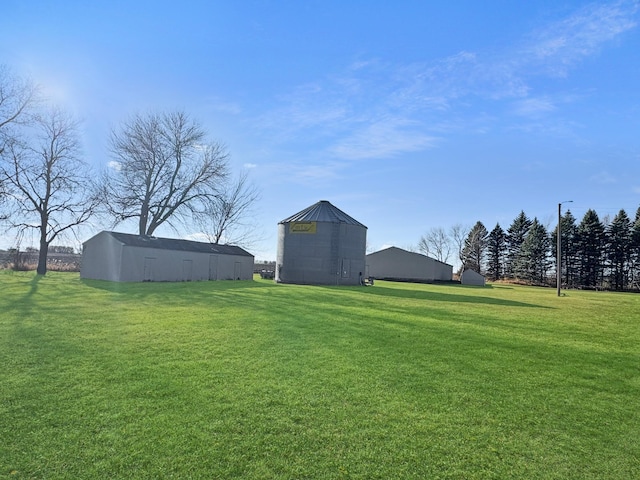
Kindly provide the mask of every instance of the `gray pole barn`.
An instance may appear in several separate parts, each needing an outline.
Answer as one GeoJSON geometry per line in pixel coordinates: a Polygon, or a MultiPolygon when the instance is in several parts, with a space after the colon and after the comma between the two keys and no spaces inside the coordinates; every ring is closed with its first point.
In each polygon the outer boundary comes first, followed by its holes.
{"type": "Polygon", "coordinates": [[[357,221],[327,201],[321,201],[278,223],[278,243],[276,267],[276,281],[282,283],[325,285],[357,285],[362,283],[365,265],[367,227],[357,221]]]}
{"type": "Polygon", "coordinates": [[[103,231],[83,243],[81,278],[104,280],[119,282],[165,281],[236,280],[249,280],[253,278],[253,270],[254,256],[237,246],[215,244],[176,239],[161,238],[103,231]]]}
{"type": "Polygon", "coordinates": [[[411,252],[395,247],[391,247],[372,253],[366,256],[366,275],[378,279],[383,279],[418,282],[451,281],[453,276],[453,266],[442,262],[422,254],[411,252]]]}

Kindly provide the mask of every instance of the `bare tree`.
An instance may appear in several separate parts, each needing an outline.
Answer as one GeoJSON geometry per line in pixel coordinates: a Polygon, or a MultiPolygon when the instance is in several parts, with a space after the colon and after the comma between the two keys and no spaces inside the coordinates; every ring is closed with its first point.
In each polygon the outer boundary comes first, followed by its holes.
{"type": "Polygon", "coordinates": [[[137,115],[111,134],[110,147],[114,160],[111,168],[103,178],[102,198],[103,204],[116,223],[130,219],[137,219],[139,235],[151,235],[162,223],[174,226],[174,221],[182,219],[204,209],[204,204],[217,196],[227,176],[228,156],[224,147],[218,143],[206,143],[205,132],[200,124],[190,119],[183,111],[158,114],[137,115]]]}
{"type": "Polygon", "coordinates": [[[0,177],[8,187],[11,207],[9,216],[11,226],[21,238],[27,231],[37,231],[39,238],[39,254],[37,274],[46,275],[48,250],[51,242],[66,232],[71,232],[78,226],[86,222],[95,211],[97,201],[87,166],[80,158],[77,124],[70,116],[57,109],[52,109],[34,118],[31,127],[22,129],[21,135],[15,135],[6,143],[5,154],[6,161],[0,166],[0,177]]]}
{"type": "Polygon", "coordinates": [[[255,225],[252,221],[252,210],[260,197],[259,191],[249,180],[247,172],[242,172],[234,183],[225,185],[217,196],[210,198],[205,204],[205,209],[197,215],[199,225],[209,241],[213,243],[219,243],[224,239],[225,243],[231,243],[246,246],[250,245],[255,239],[255,225]]]}
{"type": "Polygon", "coordinates": [[[469,227],[461,224],[456,224],[451,227],[449,231],[449,235],[453,242],[454,247],[457,251],[458,258],[456,259],[462,264],[462,271],[464,268],[464,253],[465,241],[469,232],[469,227]]]}
{"type": "Polygon", "coordinates": [[[446,263],[449,261],[452,245],[452,241],[450,237],[442,227],[433,227],[426,234],[421,237],[417,248],[423,253],[432,257],[439,261],[446,263]]]}
{"type": "MultiPolygon", "coordinates": [[[[0,162],[4,159],[4,155],[7,145],[11,143],[16,131],[13,127],[20,126],[29,121],[30,117],[30,111],[36,102],[37,96],[37,87],[29,81],[25,80],[13,75],[6,66],[0,65],[0,162]]],[[[0,207],[6,201],[8,194],[7,190],[8,186],[0,179],[0,207]]],[[[6,220],[7,216],[6,212],[0,211],[0,220],[6,220]]]]}

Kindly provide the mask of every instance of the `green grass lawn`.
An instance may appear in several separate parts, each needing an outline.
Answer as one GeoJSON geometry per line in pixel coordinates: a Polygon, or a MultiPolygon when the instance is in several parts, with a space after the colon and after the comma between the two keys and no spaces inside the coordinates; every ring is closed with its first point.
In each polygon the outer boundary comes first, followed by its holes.
{"type": "Polygon", "coordinates": [[[271,281],[125,284],[80,280],[78,274],[50,272],[44,279],[31,274],[0,271],[0,478],[111,478],[115,479],[202,478],[362,479],[431,478],[473,479],[536,478],[541,479],[640,478],[640,295],[573,291],[558,299],[555,290],[512,286],[473,287],[376,282],[374,287],[322,287],[279,285],[271,281]]]}

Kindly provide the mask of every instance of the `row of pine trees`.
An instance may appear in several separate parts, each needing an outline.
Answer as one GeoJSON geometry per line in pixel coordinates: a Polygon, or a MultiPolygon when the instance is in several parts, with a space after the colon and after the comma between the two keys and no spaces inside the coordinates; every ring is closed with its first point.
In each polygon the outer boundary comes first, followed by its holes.
{"type": "MultiPolygon", "coordinates": [[[[601,221],[596,212],[591,209],[586,212],[579,225],[569,209],[561,218],[561,280],[564,288],[598,288],[618,290],[640,289],[640,207],[633,222],[623,209],[610,221],[601,221]]],[[[479,272],[492,281],[504,279],[521,281],[536,285],[555,284],[557,261],[557,227],[550,233],[535,217],[532,221],[522,210],[505,232],[498,223],[490,233],[481,222],[477,222],[466,238],[461,257],[463,268],[469,268],[479,272]]]]}

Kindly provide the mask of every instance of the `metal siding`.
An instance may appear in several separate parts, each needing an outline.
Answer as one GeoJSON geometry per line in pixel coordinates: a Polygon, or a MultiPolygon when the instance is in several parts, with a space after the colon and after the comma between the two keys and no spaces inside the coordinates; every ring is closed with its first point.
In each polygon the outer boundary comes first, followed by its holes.
{"type": "Polygon", "coordinates": [[[183,271],[182,272],[182,280],[185,281],[192,281],[193,279],[193,260],[191,259],[183,259],[182,262],[183,271]]]}
{"type": "MultiPolygon", "coordinates": [[[[211,255],[204,253],[166,250],[132,247],[126,247],[129,267],[126,281],[143,281],[144,261],[142,259],[142,268],[140,268],[141,258],[153,256],[156,260],[154,267],[154,281],[166,281],[170,282],[187,281],[202,281],[209,280],[211,274],[210,269],[211,255]]],[[[235,274],[235,261],[239,262],[243,266],[240,277],[247,280],[253,277],[246,274],[246,265],[250,265],[251,274],[253,265],[253,257],[237,255],[217,255],[216,279],[230,280],[237,278],[235,274]]]]}
{"type": "Polygon", "coordinates": [[[427,281],[442,280],[444,281],[452,279],[452,266],[443,263],[421,254],[406,251],[395,247],[393,247],[367,255],[366,260],[368,275],[378,278],[400,279],[404,280],[427,281]]]}
{"type": "Polygon", "coordinates": [[[219,256],[217,255],[210,255],[209,260],[209,274],[208,279],[211,280],[218,280],[218,266],[219,256]]]}
{"type": "Polygon", "coordinates": [[[478,273],[470,269],[466,269],[468,270],[464,270],[461,276],[461,284],[465,285],[478,286],[485,286],[486,282],[485,277],[478,273]]]}
{"type": "Polygon", "coordinates": [[[309,234],[291,233],[288,223],[279,223],[278,228],[278,250],[276,266],[276,281],[283,283],[311,284],[334,285],[332,284],[357,285],[360,281],[360,273],[364,271],[366,247],[366,227],[361,225],[324,222],[316,222],[316,234],[309,234]],[[343,262],[347,262],[350,268],[347,276],[342,277],[341,268],[343,262]]]}
{"type": "Polygon", "coordinates": [[[143,281],[155,281],[156,279],[155,272],[156,268],[155,267],[157,259],[154,257],[144,257],[143,272],[143,281]]]}
{"type": "Polygon", "coordinates": [[[101,232],[83,243],[83,250],[81,270],[80,274],[81,278],[113,281],[120,281],[121,269],[122,244],[109,235],[107,232],[101,232]]]}
{"type": "MultiPolygon", "coordinates": [[[[83,243],[83,257],[80,277],[122,282],[163,281],[210,280],[210,253],[194,251],[176,250],[123,245],[111,232],[101,232],[83,243]],[[152,268],[148,263],[145,271],[145,258],[154,258],[152,268]],[[191,264],[191,268],[184,269],[186,264],[191,264]]],[[[250,281],[253,277],[253,267],[254,257],[241,249],[236,248],[238,255],[219,254],[214,256],[220,259],[217,278],[239,278],[250,281]],[[239,263],[237,276],[235,262],[239,263]]]]}
{"type": "MultiPolygon", "coordinates": [[[[140,249],[127,246],[122,246],[121,267],[121,272],[119,277],[119,281],[126,282],[140,282],[145,280],[145,258],[157,258],[156,252],[149,252],[150,249],[140,249]]],[[[154,276],[156,276],[156,270],[154,267],[154,276]]]]}

